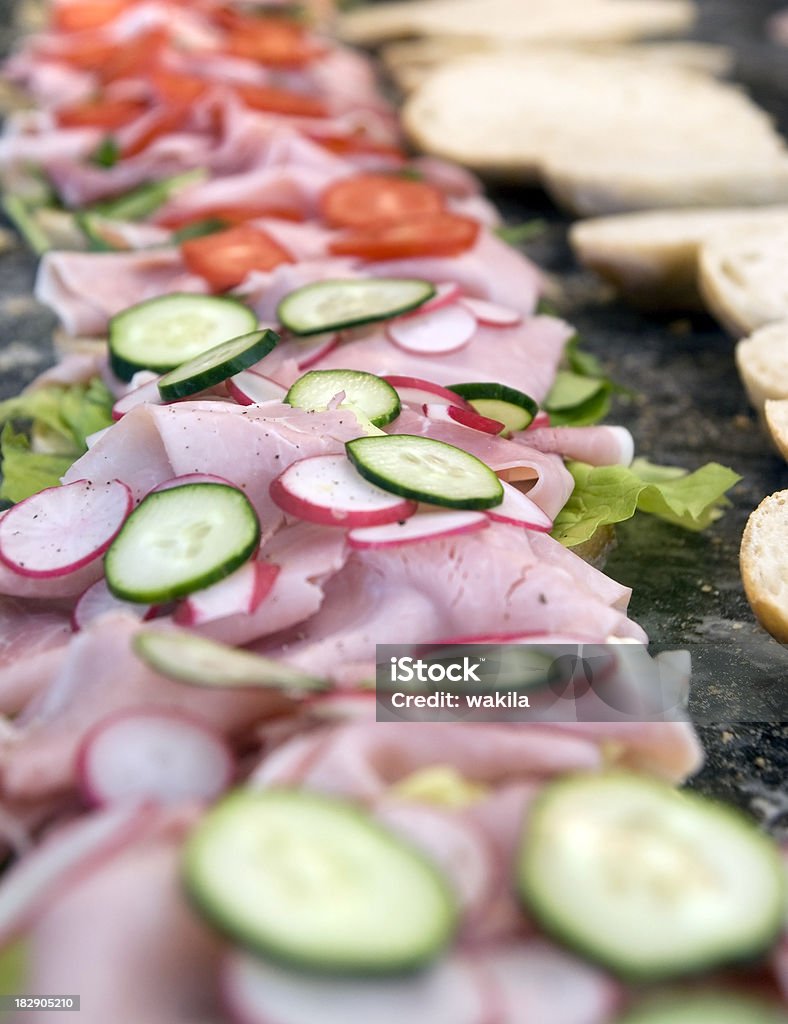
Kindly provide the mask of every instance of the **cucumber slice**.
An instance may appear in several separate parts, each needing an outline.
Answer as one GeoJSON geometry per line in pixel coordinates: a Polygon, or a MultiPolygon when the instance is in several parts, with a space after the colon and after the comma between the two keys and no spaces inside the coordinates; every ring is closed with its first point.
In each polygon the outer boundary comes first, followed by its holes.
{"type": "Polygon", "coordinates": [[[263,688],[311,692],[325,689],[327,685],[323,680],[310,676],[277,661],[223,644],[185,631],[163,631],[150,629],[136,632],[132,644],[135,654],[157,673],[187,684],[206,687],[263,688]]]}
{"type": "Polygon", "coordinates": [[[150,493],[129,516],[105,555],[105,575],[110,591],[120,599],[144,604],[160,603],[184,596],[218,581],[229,575],[252,555],[259,543],[260,527],[256,512],[244,494],[235,487],[203,482],[150,493]]]}
{"type": "Polygon", "coordinates": [[[449,386],[449,389],[462,397],[481,415],[503,423],[505,427],[505,432],[510,433],[526,429],[531,423],[539,410],[538,403],[528,395],[513,388],[494,382],[468,382],[449,386]]]}
{"type": "Polygon", "coordinates": [[[330,280],[309,284],[291,293],[282,300],[278,307],[278,317],[281,323],[295,334],[303,336],[326,332],[391,318],[417,308],[435,295],[436,288],[427,281],[416,279],[371,278],[330,280]]]}
{"type": "Polygon", "coordinates": [[[307,372],[293,384],[285,398],[291,406],[311,411],[324,410],[338,393],[345,392],[342,405],[349,405],[361,411],[373,425],[380,427],[393,421],[400,413],[400,401],[396,390],[381,378],[367,372],[350,370],[318,370],[307,372]]]}
{"type": "Polygon", "coordinates": [[[120,196],[99,202],[88,208],[87,212],[94,212],[112,220],[140,220],[150,216],[165,204],[174,194],[191,185],[198,184],[206,179],[207,173],[202,169],[194,169],[152,182],[145,183],[120,196]]]}
{"type": "Polygon", "coordinates": [[[436,957],[452,937],[457,923],[456,901],[446,882],[432,864],[355,806],[336,799],[302,791],[269,790],[258,792],[247,790],[232,794],[207,813],[187,843],[184,864],[186,888],[203,913],[228,935],[258,953],[308,969],[327,972],[389,974],[421,966],[436,957]]]}
{"type": "Polygon", "coordinates": [[[547,787],[533,808],[519,854],[517,880],[522,900],[548,933],[623,976],[634,979],[655,980],[709,968],[759,955],[772,944],[780,932],[785,900],[783,871],[776,846],[739,812],[690,793],[681,793],[656,780],[613,773],[565,780],[547,787]]]}
{"type": "Polygon", "coordinates": [[[346,443],[347,454],[363,477],[385,490],[404,497],[450,508],[485,509],[501,504],[504,494],[501,482],[493,471],[473,455],[446,443],[421,436],[400,434],[357,438],[346,443]]]}
{"type": "Polygon", "coordinates": [[[144,301],[115,315],[109,323],[110,366],[118,377],[128,381],[141,369],[148,369],[158,373],[165,373],[223,342],[249,333],[257,328],[257,318],[253,311],[235,299],[195,294],[176,293],[144,301]]]}
{"type": "Polygon", "coordinates": [[[731,992],[722,994],[705,993],[678,995],[672,998],[662,998],[636,1008],[620,1020],[618,1024],[788,1024],[788,1015],[778,1007],[760,1001],[747,998],[738,993],[731,992]]]}
{"type": "Polygon", "coordinates": [[[280,337],[268,328],[249,333],[222,343],[191,359],[163,376],[158,383],[158,390],[163,400],[168,401],[190,396],[219,383],[259,362],[275,347],[280,337]]]}

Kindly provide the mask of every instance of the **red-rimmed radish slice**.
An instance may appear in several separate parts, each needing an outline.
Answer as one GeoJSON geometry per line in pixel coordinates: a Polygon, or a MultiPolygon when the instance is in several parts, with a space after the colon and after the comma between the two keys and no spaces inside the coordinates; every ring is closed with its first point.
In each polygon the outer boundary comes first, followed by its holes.
{"type": "Polygon", "coordinates": [[[432,859],[454,886],[462,909],[467,914],[479,911],[491,896],[499,868],[493,851],[481,830],[453,813],[417,804],[397,801],[380,803],[376,810],[376,817],[398,834],[416,846],[432,859]]]}
{"type": "Polygon", "coordinates": [[[239,404],[246,406],[274,401],[283,401],[288,389],[269,378],[252,370],[245,370],[228,379],[226,383],[228,392],[239,404]]]}
{"type": "Polygon", "coordinates": [[[550,416],[548,412],[544,410],[540,410],[534,417],[532,421],[525,430],[531,430],[545,428],[550,426],[550,416]]]}
{"type": "Polygon", "coordinates": [[[573,634],[565,634],[541,632],[526,632],[516,633],[505,633],[475,634],[461,635],[442,639],[432,646],[458,645],[501,644],[531,644],[559,646],[599,645],[605,643],[604,638],[584,636],[573,634]]]}
{"type": "Polygon", "coordinates": [[[522,322],[523,317],[520,312],[488,301],[463,296],[460,303],[471,312],[479,323],[487,326],[508,327],[515,326],[522,322]]]}
{"type": "Polygon", "coordinates": [[[450,305],[460,299],[462,293],[459,285],[453,282],[445,282],[436,285],[435,295],[421,306],[414,312],[403,314],[403,318],[422,315],[444,307],[450,305]]]}
{"type": "Polygon", "coordinates": [[[398,1024],[409,1021],[437,1024],[489,1024],[489,995],[484,975],[470,961],[455,953],[426,971],[391,979],[337,978],[309,975],[279,967],[245,953],[233,952],[225,963],[222,987],[230,1017],[239,1024],[349,1024],[355,1022],[398,1024]]]}
{"type": "Polygon", "coordinates": [[[216,584],[194,593],[184,600],[173,617],[177,623],[188,626],[201,624],[237,614],[253,614],[270,592],[279,573],[279,567],[271,563],[254,561],[247,563],[230,575],[216,584]]]}
{"type": "Polygon", "coordinates": [[[433,382],[419,378],[397,375],[389,375],[382,377],[398,392],[401,401],[420,406],[427,404],[444,404],[467,408],[473,408],[454,392],[433,382]]]}
{"type": "Polygon", "coordinates": [[[46,489],[33,495],[11,508],[0,522],[0,561],[19,574],[30,577],[45,578],[67,575],[92,561],[104,552],[117,534],[133,507],[133,497],[128,487],[118,480],[98,486],[82,479],[71,484],[46,489]]]}
{"type": "Polygon", "coordinates": [[[492,520],[512,525],[521,526],[538,531],[549,532],[553,527],[553,520],[527,495],[511,484],[502,480],[504,495],[503,502],[494,508],[486,511],[487,516],[492,520]]]}
{"type": "Polygon", "coordinates": [[[77,601],[72,614],[72,628],[76,631],[84,629],[91,623],[106,614],[118,611],[122,611],[133,615],[142,620],[149,618],[153,611],[153,606],[142,605],[123,601],[115,597],[110,591],[103,577],[87,589],[77,601]]]}
{"type": "Polygon", "coordinates": [[[113,420],[119,420],[133,409],[144,404],[160,405],[164,404],[158,389],[159,376],[154,374],[152,379],[129,391],[114,403],[111,412],[113,420]]]}
{"type": "Polygon", "coordinates": [[[49,837],[4,874],[0,889],[0,942],[5,942],[11,937],[28,928],[39,912],[47,907],[54,895],[86,873],[142,831],[150,815],[150,810],[138,805],[126,804],[82,817],[49,837]]]}
{"type": "Polygon", "coordinates": [[[348,527],[381,525],[407,519],[417,511],[417,503],[386,492],[365,480],[354,468],[345,455],[320,455],[295,462],[273,481],[270,487],[271,499],[284,511],[306,521],[324,525],[331,525],[348,527]]]}
{"type": "Polygon", "coordinates": [[[149,493],[155,493],[172,489],[177,487],[195,484],[209,483],[235,487],[234,483],[218,475],[203,473],[191,473],[177,476],[164,481],[155,486],[149,493]]]}
{"type": "Polygon", "coordinates": [[[477,322],[474,316],[459,304],[451,304],[430,312],[396,319],[389,322],[387,332],[388,338],[399,347],[414,354],[429,355],[447,354],[459,350],[470,342],[477,330],[477,322]]]}
{"type": "Polygon", "coordinates": [[[505,429],[505,425],[499,421],[482,415],[471,408],[467,408],[456,405],[447,405],[427,403],[423,407],[423,414],[433,421],[456,422],[467,427],[487,434],[498,435],[505,429]]]}
{"type": "Polygon", "coordinates": [[[335,332],[328,332],[324,334],[314,335],[308,339],[300,340],[294,343],[298,346],[295,351],[298,370],[306,370],[318,363],[334,349],[339,344],[339,335],[335,332]]]}
{"type": "Polygon", "coordinates": [[[403,522],[396,522],[385,525],[352,529],[348,534],[348,542],[350,546],[359,549],[376,549],[394,547],[432,540],[436,540],[477,531],[489,526],[489,520],[484,512],[468,511],[448,511],[444,512],[425,512],[415,515],[403,522]]]}
{"type": "Polygon", "coordinates": [[[101,720],[86,735],[77,754],[77,770],[83,794],[91,804],[102,805],[129,802],[177,803],[191,800],[211,800],[229,787],[235,772],[233,757],[223,738],[205,722],[183,712],[157,708],[125,709],[101,720]]]}

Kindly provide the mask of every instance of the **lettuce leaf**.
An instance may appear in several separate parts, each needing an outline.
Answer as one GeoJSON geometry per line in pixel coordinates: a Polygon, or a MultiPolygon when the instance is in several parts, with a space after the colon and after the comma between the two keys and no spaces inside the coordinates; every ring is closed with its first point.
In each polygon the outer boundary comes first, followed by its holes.
{"type": "Polygon", "coordinates": [[[3,479],[0,485],[0,499],[17,502],[44,488],[57,485],[61,476],[87,449],[86,437],[112,424],[111,412],[113,397],[99,377],[85,383],[68,386],[53,385],[26,392],[0,404],[0,424],[5,424],[0,437],[0,451],[3,479]],[[21,421],[29,425],[29,433],[18,432],[12,425],[21,421]],[[30,436],[36,439],[46,439],[45,450],[36,450],[36,440],[31,444],[30,436]]]}
{"type": "Polygon", "coordinates": [[[691,473],[676,467],[661,467],[639,458],[629,468],[620,466],[594,467],[578,461],[566,464],[575,481],[575,488],[567,503],[556,519],[552,535],[567,547],[573,547],[588,541],[598,528],[627,520],[638,511],[646,512],[688,530],[700,531],[720,517],[727,502],[724,493],[742,479],[734,471],[716,463],[710,463],[691,473]]]}

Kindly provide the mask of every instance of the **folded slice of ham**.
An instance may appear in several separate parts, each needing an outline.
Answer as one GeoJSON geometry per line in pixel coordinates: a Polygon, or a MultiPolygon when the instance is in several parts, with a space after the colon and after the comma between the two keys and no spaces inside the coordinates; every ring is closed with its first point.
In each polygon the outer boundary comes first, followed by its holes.
{"type": "Polygon", "coordinates": [[[48,610],[31,602],[0,597],[0,714],[16,714],[34,693],[42,672],[55,665],[61,657],[59,649],[71,639],[72,631],[68,614],[62,611],[48,610]]]}

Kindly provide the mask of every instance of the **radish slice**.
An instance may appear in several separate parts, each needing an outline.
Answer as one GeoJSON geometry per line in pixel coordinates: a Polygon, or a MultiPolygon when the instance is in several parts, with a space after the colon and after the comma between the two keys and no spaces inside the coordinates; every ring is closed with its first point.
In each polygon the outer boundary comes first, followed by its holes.
{"type": "Polygon", "coordinates": [[[522,526],[531,529],[548,533],[553,527],[553,520],[527,495],[511,484],[502,480],[504,495],[503,502],[494,508],[486,511],[486,515],[492,520],[512,525],[522,526]]]}
{"type": "Polygon", "coordinates": [[[456,393],[433,382],[414,377],[395,375],[389,375],[382,378],[398,391],[401,401],[420,406],[427,404],[442,404],[471,409],[470,405],[456,393]]]}
{"type": "Polygon", "coordinates": [[[14,935],[27,929],[38,912],[47,908],[52,898],[62,887],[75,881],[140,832],[149,815],[146,809],[138,805],[124,805],[83,817],[48,838],[5,873],[0,888],[0,942],[5,943],[14,935]]]}
{"type": "Polygon", "coordinates": [[[11,508],[0,522],[0,560],[16,573],[27,577],[48,578],[66,575],[94,560],[107,549],[133,508],[132,493],[125,484],[116,480],[104,485],[95,486],[89,481],[81,480],[67,485],[49,488],[35,494],[11,508]]]}
{"type": "Polygon", "coordinates": [[[477,330],[476,318],[467,310],[458,304],[452,304],[430,312],[392,320],[388,324],[387,333],[390,340],[406,351],[417,354],[445,354],[459,350],[470,342],[477,330]]]}
{"type": "Polygon", "coordinates": [[[436,285],[435,295],[416,310],[410,313],[406,313],[401,317],[404,319],[425,314],[444,307],[453,303],[460,299],[461,295],[461,290],[458,284],[451,282],[445,282],[436,285]]]}
{"type": "Polygon", "coordinates": [[[484,977],[471,962],[458,955],[448,957],[430,969],[413,976],[382,980],[359,978],[323,978],[287,970],[240,952],[235,952],[224,962],[223,989],[228,1010],[232,1018],[240,1024],[349,1024],[354,1021],[375,1024],[400,1024],[410,1021],[426,1024],[485,1024],[489,1019],[489,996],[484,977]]]}
{"type": "Polygon", "coordinates": [[[100,805],[129,801],[151,801],[164,804],[215,798],[229,786],[234,775],[234,759],[222,737],[205,722],[184,713],[157,708],[124,709],[102,720],[85,737],[77,755],[77,771],[83,792],[90,803],[100,805]]]}
{"type": "Polygon", "coordinates": [[[599,645],[606,643],[604,638],[575,635],[540,632],[521,632],[523,633],[471,634],[440,639],[434,646],[458,645],[503,644],[534,644],[542,646],[562,646],[599,645]]]}
{"type": "Polygon", "coordinates": [[[484,416],[472,409],[459,406],[435,404],[424,404],[423,409],[424,415],[434,421],[457,422],[464,426],[487,434],[498,435],[505,429],[505,425],[499,421],[484,416]]]}
{"type": "Polygon", "coordinates": [[[118,611],[122,611],[135,616],[141,620],[148,618],[151,614],[154,607],[123,601],[117,598],[110,592],[104,577],[87,589],[78,600],[72,614],[72,627],[75,632],[84,629],[90,624],[106,614],[118,611]]]}
{"type": "Polygon", "coordinates": [[[250,561],[221,581],[189,596],[179,607],[174,616],[174,620],[181,625],[199,625],[232,615],[242,614],[247,615],[254,613],[270,592],[279,573],[279,566],[266,562],[250,561]]]}
{"type": "Polygon", "coordinates": [[[379,525],[407,519],[417,511],[416,502],[401,498],[371,484],[358,474],[344,454],[315,456],[295,462],[271,483],[270,492],[271,499],[286,512],[306,521],[319,524],[350,527],[379,525]]]}
{"type": "Polygon", "coordinates": [[[395,832],[411,842],[433,860],[454,886],[462,909],[466,914],[478,912],[492,896],[496,874],[499,868],[492,849],[481,830],[459,817],[456,813],[442,811],[414,803],[394,802],[379,804],[375,816],[395,832]]]}
{"type": "Polygon", "coordinates": [[[508,327],[515,326],[522,322],[523,317],[521,313],[488,301],[464,297],[460,300],[462,305],[472,313],[479,323],[487,326],[508,327]]]}
{"type": "Polygon", "coordinates": [[[435,540],[477,531],[489,525],[489,521],[484,512],[468,511],[449,511],[445,512],[425,512],[415,515],[404,522],[393,522],[385,525],[354,529],[349,532],[347,539],[350,546],[357,549],[377,549],[395,547],[431,540],[435,540]]]}
{"type": "Polygon", "coordinates": [[[246,406],[274,401],[282,402],[288,390],[270,378],[251,370],[245,370],[228,379],[226,383],[228,392],[239,404],[246,406]]]}
{"type": "Polygon", "coordinates": [[[204,473],[194,472],[196,473],[185,474],[173,477],[160,483],[153,488],[149,493],[154,493],[163,491],[186,485],[207,483],[220,484],[232,487],[237,487],[237,485],[223,477],[217,475],[204,473]]]}
{"type": "Polygon", "coordinates": [[[158,387],[159,376],[155,375],[154,378],[128,392],[113,405],[111,415],[113,420],[119,420],[133,409],[144,404],[160,405],[165,404],[159,392],[158,387]]]}
{"type": "Polygon", "coordinates": [[[549,413],[541,409],[534,417],[532,421],[525,430],[531,430],[544,428],[550,426],[550,418],[549,413]]]}
{"type": "Polygon", "coordinates": [[[298,370],[305,370],[316,364],[336,347],[339,341],[339,335],[335,332],[330,332],[323,334],[315,335],[306,340],[299,339],[296,343],[297,347],[295,350],[298,370]]]}

